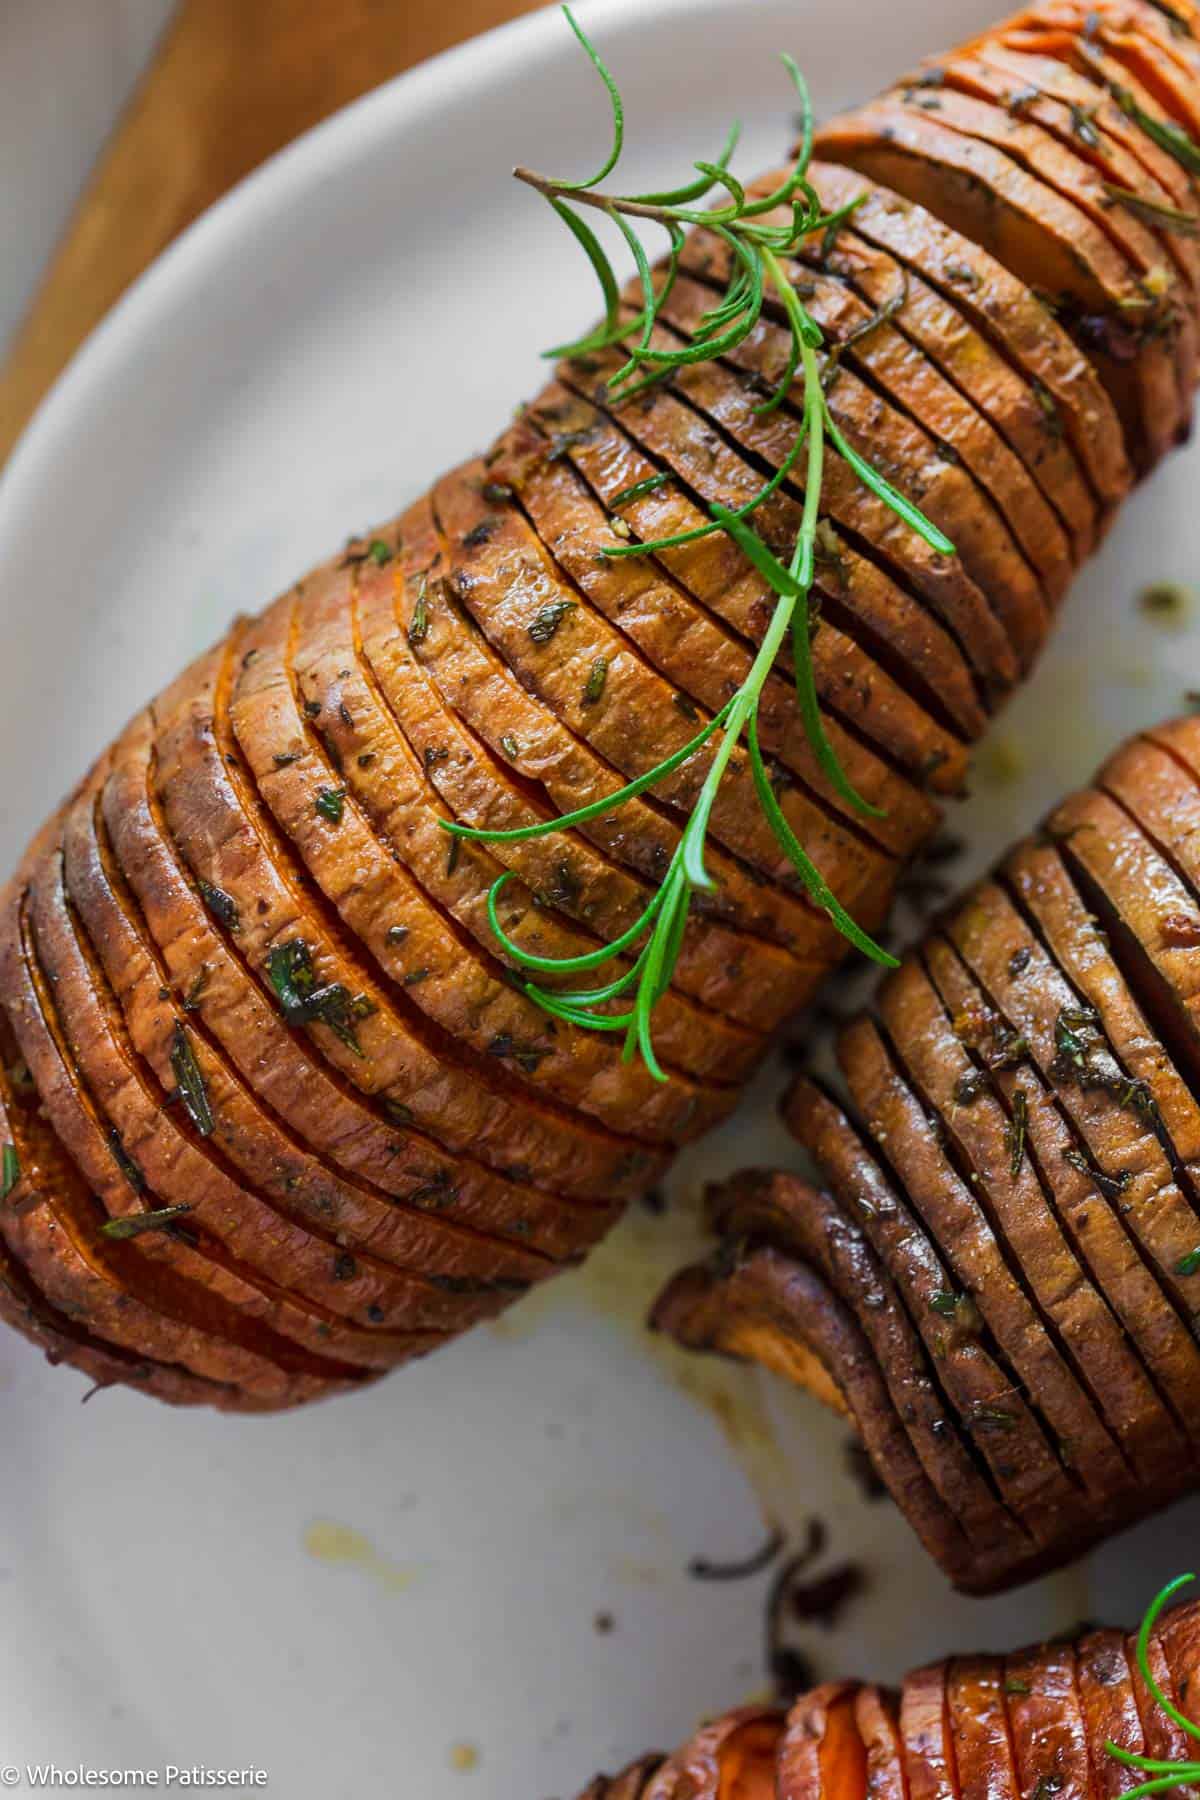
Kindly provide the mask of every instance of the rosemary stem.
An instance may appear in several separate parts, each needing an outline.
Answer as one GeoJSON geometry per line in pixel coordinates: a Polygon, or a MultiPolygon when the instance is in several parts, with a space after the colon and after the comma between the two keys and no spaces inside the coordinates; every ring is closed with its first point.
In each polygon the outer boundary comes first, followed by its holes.
{"type": "Polygon", "coordinates": [[[513,170],[514,178],[528,185],[547,199],[569,198],[572,204],[586,205],[611,215],[614,211],[627,215],[646,219],[662,225],[669,225],[677,221],[677,210],[634,200],[625,200],[582,189],[567,189],[561,182],[541,175],[519,164],[513,170]]]}

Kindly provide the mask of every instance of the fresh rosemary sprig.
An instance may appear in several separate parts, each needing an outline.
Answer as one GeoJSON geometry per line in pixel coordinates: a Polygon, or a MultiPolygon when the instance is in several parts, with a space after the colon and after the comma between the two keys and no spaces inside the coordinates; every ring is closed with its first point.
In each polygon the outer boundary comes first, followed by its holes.
{"type": "MultiPolygon", "coordinates": [[[[1150,1637],[1163,1610],[1179,1591],[1196,1578],[1188,1572],[1176,1578],[1163,1588],[1148,1608],[1139,1631],[1136,1650],[1139,1669],[1148,1690],[1157,1704],[1172,1721],[1192,1739],[1200,1741],[1200,1725],[1185,1716],[1163,1692],[1150,1665],[1148,1651],[1150,1637]]],[[[1200,1782],[1200,1760],[1173,1762],[1149,1758],[1121,1747],[1110,1740],[1104,1745],[1107,1753],[1122,1764],[1146,1775],[1147,1779],[1124,1794],[1121,1800],[1141,1800],[1145,1796],[1200,1782]]]]}
{"type": "MultiPolygon", "coordinates": [[[[447,832],[481,842],[521,842],[585,824],[649,790],[715,740],[709,768],[661,884],[641,917],[617,939],[588,954],[558,960],[536,956],[514,942],[501,927],[497,901],[515,871],[502,873],[489,892],[489,922],[505,952],[525,972],[564,978],[585,975],[642,945],[626,972],[601,986],[563,992],[527,979],[524,991],[549,1014],[584,1029],[625,1033],[624,1060],[639,1053],[655,1078],[665,1080],[652,1043],[652,1010],[670,985],[695,894],[715,885],[704,864],[712,808],[736,748],[744,736],[754,788],[767,822],[811,900],[864,955],[889,967],[896,961],[852,920],[797,839],[776,797],[758,741],[759,696],[790,636],[798,704],[813,754],[832,789],[857,813],[878,818],[881,812],[855,791],[826,735],[810,656],[815,620],[811,608],[826,444],[832,445],[862,481],[938,553],[954,555],[951,542],[848,443],[830,414],[824,377],[837,362],[783,266],[813,234],[836,232],[860,202],[859,198],[828,214],[807,177],[813,146],[813,114],[806,82],[791,56],[781,57],[801,100],[801,142],[794,166],[773,192],[752,200],[729,166],[740,132],[735,124],[715,162],[697,161],[695,177],[672,189],[622,196],[598,191],[618,163],[624,144],[624,108],[614,78],[567,6],[566,19],[609,91],[613,123],[612,147],[598,174],[583,183],[552,179],[519,167],[514,174],[544,196],[587,255],[599,282],[606,315],[599,328],[546,354],[571,359],[623,344],[628,360],[607,382],[607,402],[615,408],[680,370],[727,355],[755,331],[769,293],[775,295],[790,333],[790,352],[778,383],[757,411],[765,415],[783,407],[799,377],[804,397],[795,439],[775,473],[749,501],[733,510],[712,504],[710,521],[691,530],[651,541],[626,541],[603,548],[605,558],[645,557],[722,531],[732,539],[777,599],[771,620],[742,687],[685,747],[610,796],[562,817],[515,830],[493,831],[442,821],[447,832]],[[702,227],[720,237],[730,252],[731,274],[724,294],[704,316],[690,345],[665,349],[656,339],[656,326],[676,279],[680,251],[688,227],[702,227]],[[805,460],[803,516],[791,557],[783,564],[749,521],[797,468],[805,460]],[[581,208],[596,210],[617,228],[635,261],[642,295],[641,311],[631,319],[623,311],[618,276],[581,208]],[[669,253],[659,284],[639,230],[650,225],[666,232],[669,253]],[[709,210],[696,206],[718,188],[725,200],[709,210]],[[625,996],[632,996],[625,1010],[608,1010],[625,996]]],[[[626,503],[651,485],[639,484],[613,504],[626,503]]]]}

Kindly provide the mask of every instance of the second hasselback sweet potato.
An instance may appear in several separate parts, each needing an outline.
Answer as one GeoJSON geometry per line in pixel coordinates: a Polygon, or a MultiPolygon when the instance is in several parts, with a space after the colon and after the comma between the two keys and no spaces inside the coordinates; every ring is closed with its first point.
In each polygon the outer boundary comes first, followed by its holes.
{"type": "Polygon", "coordinates": [[[879,1473],[931,1552],[958,1585],[977,1592],[1009,1585],[1077,1555],[1082,1548],[1200,1483],[1200,1035],[1196,1023],[1200,937],[1200,720],[1189,718],[1137,736],[935,926],[838,1040],[843,1095],[801,1077],[786,1102],[787,1119],[827,1184],[819,1191],[794,1175],[750,1173],[714,1192],[709,1204],[725,1247],[711,1266],[678,1277],[656,1307],[657,1323],[691,1345],[759,1359],[852,1415],[879,1473]]]}
{"type": "Polygon", "coordinates": [[[851,1680],[824,1683],[799,1697],[789,1708],[741,1708],[706,1724],[674,1755],[644,1757],[616,1777],[597,1777],[578,1800],[869,1800],[1012,1800],[1050,1794],[1072,1800],[1114,1799],[1137,1784],[1140,1776],[1111,1753],[1110,1745],[1153,1761],[1194,1767],[1194,1743],[1161,1702],[1196,1721],[1200,1670],[1200,1606],[1184,1605],[1159,1617],[1145,1639],[1149,1684],[1142,1673],[1138,1640],[1118,1630],[1090,1630],[1077,1637],[1002,1655],[959,1656],[911,1672],[898,1690],[851,1680]]]}
{"type": "MultiPolygon", "coordinates": [[[[174,1400],[256,1410],[355,1388],[488,1316],[585,1253],[682,1145],[728,1114],[781,1019],[810,1000],[847,945],[827,911],[808,897],[756,801],[750,758],[732,761],[711,814],[707,864],[718,885],[695,910],[653,1025],[666,1085],[611,1037],[550,1016],[525,990],[488,907],[521,956],[578,960],[627,933],[659,890],[717,750],[712,738],[629,803],[553,837],[464,843],[441,825],[522,831],[602,801],[686,748],[743,685],[776,610],[772,590],[725,532],[617,562],[600,552],[686,533],[779,480],[754,519],[767,547],[790,557],[805,509],[801,382],[761,405],[790,368],[787,280],[825,336],[818,371],[835,429],[825,458],[812,677],[836,762],[876,812],[862,814],[830,773],[782,660],[763,689],[758,723],[775,805],[824,881],[867,931],[880,926],[903,867],[937,827],[939,797],[961,791],[970,747],[1042,646],[1063,590],[1131,484],[1187,427],[1196,372],[1198,263],[1152,203],[1190,211],[1192,184],[1146,122],[1189,130],[1198,99],[1196,59],[1136,3],[1085,13],[1064,2],[1031,9],[941,66],[944,106],[926,77],[827,129],[810,180],[827,212],[859,202],[837,229],[793,246],[779,292],[744,341],[621,405],[604,383],[621,359],[613,348],[571,359],[489,449],[230,632],[128,725],[32,844],[0,902],[0,1310],[57,1358],[174,1400]],[[956,544],[949,557],[858,477],[862,455],[956,544]],[[1050,68],[1037,108],[1010,118],[1004,95],[1014,58],[1050,68]],[[1062,110],[1095,91],[1094,144],[1065,141],[1062,110]],[[1134,208],[1106,211],[1104,183],[1145,178],[1134,208]],[[1116,103],[1113,69],[1146,103],[1139,114],[1116,103]]],[[[1058,1247],[1044,1284],[1010,1283],[994,1302],[995,1353],[949,1360],[962,1405],[997,1406],[1009,1361],[1046,1390],[1080,1461],[1069,1475],[1033,1413],[1019,1419],[1024,1462],[1000,1481],[987,1452],[886,1433],[927,1532],[986,1545],[997,1580],[1029,1539],[1042,1555],[1088,1481],[1122,1490],[1123,1445],[1099,1420],[1069,1357],[1095,1321],[1080,1298],[1059,1297],[1058,1247]]],[[[1138,1256],[1105,1239],[1111,1308],[1136,1310],[1151,1278],[1184,1305],[1183,1242],[1190,1191],[1153,1134],[1098,1117],[1089,1095],[1080,1154],[1137,1185],[1138,1256]]],[[[863,1396],[917,1380],[927,1336],[891,1313],[869,1344],[846,1305],[819,1301],[823,1354],[863,1396]]],[[[694,347],[729,276],[726,239],[701,228],[686,246],[654,343],[694,347]]],[[[1195,1373],[1177,1332],[1144,1315],[1137,1343],[1169,1437],[1195,1373]]],[[[929,1282],[959,1195],[949,1162],[928,1194],[924,1267],[894,1275],[897,1296],[929,1282]]],[[[1080,874],[1123,918],[1128,871],[1079,855],[1080,874]]],[[[763,1304],[786,1318],[790,1276],[774,1261],[755,1277],[763,1304]]],[[[1084,1171],[1056,1170],[1056,1204],[1078,1222],[1084,1171]]],[[[947,1004],[931,970],[904,1013],[947,1004]]],[[[998,1255],[977,1219],[971,1249],[982,1277],[998,1255]]],[[[981,1116],[975,1154],[997,1156],[997,1119],[981,1116]]],[[[814,1381],[822,1353],[791,1344],[785,1354],[814,1381]]],[[[965,951],[945,980],[987,988],[965,951]]],[[[1147,943],[1142,987],[1172,978],[1147,943]]],[[[915,1143],[919,1101],[891,1095],[915,1143]]],[[[1182,1137],[1193,1122],[1178,1090],[1169,1116],[1182,1137]]],[[[1173,816],[1181,797],[1160,782],[1152,803],[1173,816]]],[[[860,1061],[886,1075],[882,1039],[860,1061]]]]}

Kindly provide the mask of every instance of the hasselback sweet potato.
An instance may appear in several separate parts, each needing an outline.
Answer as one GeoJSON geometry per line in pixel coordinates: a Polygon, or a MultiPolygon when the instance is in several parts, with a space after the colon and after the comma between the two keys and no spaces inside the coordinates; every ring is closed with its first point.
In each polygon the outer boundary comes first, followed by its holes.
{"type": "MultiPolygon", "coordinates": [[[[796,236],[750,332],[711,351],[707,315],[729,288],[732,239],[702,226],[684,244],[645,350],[695,358],[630,401],[613,397],[614,343],[578,349],[483,454],[230,631],[134,719],[33,843],[0,900],[0,1311],[58,1359],[180,1402],[261,1409],[356,1387],[483,1319],[584,1253],[683,1144],[728,1115],[778,1023],[809,1000],[847,947],[820,881],[868,932],[965,777],[969,748],[1041,649],[1063,590],[1131,484],[1187,427],[1196,377],[1200,260],[1187,237],[1194,185],[1169,146],[1200,109],[1200,60],[1142,0],[1088,10],[1060,0],[1030,9],[820,135],[811,191],[837,226],[796,236]],[[811,675],[828,750],[783,651],[762,681],[756,727],[766,763],[731,759],[707,819],[711,892],[700,892],[654,1015],[655,1068],[573,1021],[562,964],[626,939],[609,974],[635,971],[634,928],[659,893],[723,740],[688,746],[746,685],[777,612],[775,593],[732,529],[687,536],[770,486],[753,518],[767,564],[813,532],[811,675]],[[797,441],[811,388],[829,418],[816,529],[797,441]],[[513,836],[603,802],[677,755],[646,792],[550,836],[513,836]],[[797,381],[790,309],[801,299],[821,344],[797,381]],[[520,959],[540,958],[554,1014],[526,988],[520,959]],[[1037,96],[1014,108],[1011,87],[1036,70],[1037,96]],[[812,862],[808,887],[795,871],[789,832],[812,862]],[[861,479],[864,456],[901,497],[861,479]]],[[[1149,1032],[1186,1036],[1194,995],[1128,895],[1132,866],[1064,843],[1043,933],[1084,985],[1072,893],[1129,921],[1108,968],[1088,966],[1130,1079],[1161,1089],[1161,1134],[1090,1089],[1056,1108],[1044,1015],[1038,1055],[933,1162],[922,1148],[928,1110],[947,1105],[946,1019],[956,1006],[1001,1005],[984,948],[957,942],[889,990],[896,1013],[855,1040],[863,1103],[894,1120],[894,1151],[880,1159],[814,1097],[837,1200],[743,1269],[742,1349],[770,1356],[863,1416],[934,1553],[991,1583],[1049,1554],[1102,1488],[1132,1512],[1142,1497],[1127,1465],[1140,1445],[1189,1446],[1200,1357],[1186,1331],[1192,1179],[1200,1144],[1191,1066],[1154,1070],[1149,1032]],[[999,1181],[1014,1107],[1040,1160],[1065,1136],[1077,1159],[1020,1171],[993,1205],[972,1197],[964,1163],[999,1181]],[[874,1185],[911,1223],[902,1246],[883,1218],[867,1244],[834,1230],[846,1188],[874,1185]],[[986,1348],[950,1328],[930,1300],[965,1279],[976,1283],[986,1348]],[[941,1379],[971,1430],[955,1436],[927,1403],[932,1318],[949,1345],[941,1379]],[[1136,1196],[1137,1220],[1084,1223],[1092,1171],[1136,1196]],[[986,1426],[1014,1381],[1038,1388],[1037,1407],[1015,1400],[1007,1449],[986,1426]],[[1080,1367],[1101,1343],[1112,1350],[1103,1396],[1080,1367]],[[815,1341],[787,1338],[803,1292],[815,1341]]],[[[1115,769],[1105,805],[1160,859],[1190,800],[1163,777],[1138,811],[1115,769]]],[[[750,1791],[766,1727],[748,1719],[732,1734],[750,1791]]],[[[644,302],[612,289],[614,319],[644,302]]]]}
{"type": "MultiPolygon", "coordinates": [[[[1200,720],[1189,718],[1135,737],[961,902],[947,911],[837,1040],[843,1098],[801,1076],[785,1103],[787,1120],[820,1171],[821,1191],[793,1175],[747,1173],[713,1193],[709,1210],[724,1245],[714,1261],[678,1277],[656,1304],[655,1322],[689,1345],[759,1359],[853,1416],[881,1476],[925,1543],[959,1587],[978,1592],[1020,1582],[1200,1483],[1200,1172],[1197,1163],[1200,1038],[1195,1017],[1200,910],[1200,720]],[[832,1354],[828,1318],[859,1351],[851,1382],[844,1351],[832,1354]],[[945,1517],[934,1519],[926,1493],[905,1476],[915,1458],[945,1517]],[[878,1450],[901,1422],[907,1461],[878,1450]]],[[[1114,1703],[1111,1683],[1095,1704],[1114,1703]]]]}
{"type": "Polygon", "coordinates": [[[783,1708],[740,1708],[708,1723],[671,1757],[644,1757],[616,1777],[597,1777],[579,1800],[868,1800],[868,1795],[897,1800],[1013,1800],[1048,1794],[1086,1800],[1128,1792],[1139,1777],[1112,1754],[1109,1745],[1193,1772],[1195,1745],[1162,1703],[1195,1721],[1200,1670],[1200,1605],[1183,1605],[1158,1617],[1145,1639],[1146,1683],[1136,1640],[1113,1628],[1010,1653],[955,1657],[907,1674],[898,1692],[862,1681],[827,1681],[783,1708]]]}

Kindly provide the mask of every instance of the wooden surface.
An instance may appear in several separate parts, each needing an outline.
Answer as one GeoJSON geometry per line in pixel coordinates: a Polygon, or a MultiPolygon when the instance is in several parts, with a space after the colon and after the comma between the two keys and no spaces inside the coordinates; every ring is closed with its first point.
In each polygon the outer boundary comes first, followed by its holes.
{"type": "Polygon", "coordinates": [[[321,119],[409,66],[541,3],[537,0],[182,0],[153,63],[99,161],[0,373],[0,464],[69,357],[132,281],[185,226],[260,162],[321,119]]]}

